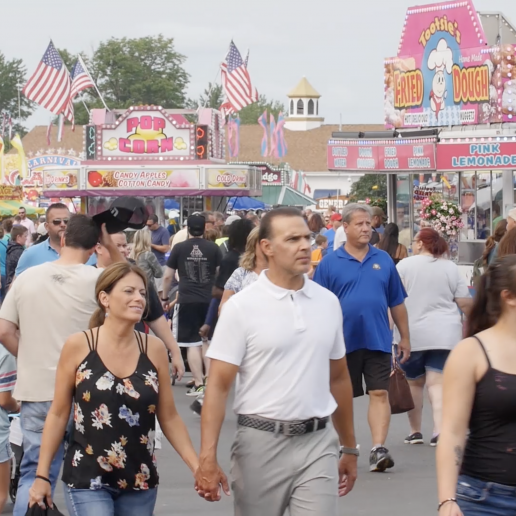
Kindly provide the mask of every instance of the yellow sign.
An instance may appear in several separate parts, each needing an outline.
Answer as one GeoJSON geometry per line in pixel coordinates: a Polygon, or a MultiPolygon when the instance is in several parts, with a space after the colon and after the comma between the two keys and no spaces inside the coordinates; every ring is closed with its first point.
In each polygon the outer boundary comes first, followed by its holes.
{"type": "Polygon", "coordinates": [[[207,181],[209,189],[244,189],[248,187],[248,173],[246,170],[232,169],[207,169],[207,181]]]}
{"type": "Polygon", "coordinates": [[[55,169],[53,170],[44,170],[44,190],[61,190],[66,189],[70,190],[78,188],[78,170],[55,169]]]}

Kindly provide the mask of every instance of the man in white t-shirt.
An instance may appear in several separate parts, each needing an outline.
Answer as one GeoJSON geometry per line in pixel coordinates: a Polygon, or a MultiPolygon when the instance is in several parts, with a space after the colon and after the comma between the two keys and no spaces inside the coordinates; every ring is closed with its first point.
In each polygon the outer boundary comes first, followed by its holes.
{"type": "Polygon", "coordinates": [[[32,220],[28,219],[26,215],[26,211],[25,207],[21,206],[19,210],[18,214],[21,219],[21,220],[20,224],[27,228],[29,234],[28,237],[28,242],[29,246],[32,241],[33,237],[33,235],[36,231],[35,226],[32,220]]]}
{"type": "MultiPolygon", "coordinates": [[[[0,309],[0,341],[10,353],[17,357],[18,375],[14,396],[17,400],[22,402],[21,423],[23,438],[24,455],[21,465],[21,476],[13,516],[24,516],[28,507],[29,490],[35,478],[44,423],[54,397],[55,375],[62,348],[67,338],[72,334],[88,329],[90,318],[97,306],[95,295],[95,284],[102,271],[85,264],[93,253],[99,237],[110,254],[112,263],[124,260],[105,229],[101,236],[98,228],[93,220],[85,215],[72,215],[64,233],[61,254],[58,260],[33,267],[23,272],[13,284],[0,309]]],[[[50,480],[55,488],[63,458],[64,448],[62,444],[52,463],[50,480]]]]}
{"type": "Polygon", "coordinates": [[[268,259],[269,267],[254,284],[230,298],[223,308],[207,356],[212,359],[209,382],[202,411],[200,465],[196,477],[198,493],[208,501],[220,500],[220,485],[229,494],[227,479],[218,466],[216,452],[228,394],[236,377],[235,411],[238,415],[238,428],[232,452],[235,515],[262,516],[266,514],[283,514],[288,506],[291,516],[318,514],[338,516],[338,498],[351,490],[355,481],[358,455],[354,435],[351,384],[346,361],[340,305],[336,296],[306,278],[311,263],[310,232],[300,212],[293,208],[281,208],[270,212],[262,219],[259,236],[261,248],[268,259]],[[338,438],[343,445],[343,455],[339,463],[338,438]],[[333,414],[334,428],[329,420],[333,414]]]}

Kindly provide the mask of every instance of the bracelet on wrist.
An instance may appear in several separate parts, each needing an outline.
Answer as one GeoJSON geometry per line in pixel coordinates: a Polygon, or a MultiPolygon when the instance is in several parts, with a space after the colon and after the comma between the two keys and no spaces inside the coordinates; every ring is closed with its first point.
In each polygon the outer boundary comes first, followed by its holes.
{"type": "Polygon", "coordinates": [[[41,475],[36,475],[35,478],[38,479],[48,482],[50,484],[52,484],[49,478],[46,477],[41,475]]]}
{"type": "Polygon", "coordinates": [[[456,498],[449,498],[439,503],[437,510],[440,511],[441,508],[446,504],[450,502],[452,502],[457,503],[457,502],[456,498]]]}

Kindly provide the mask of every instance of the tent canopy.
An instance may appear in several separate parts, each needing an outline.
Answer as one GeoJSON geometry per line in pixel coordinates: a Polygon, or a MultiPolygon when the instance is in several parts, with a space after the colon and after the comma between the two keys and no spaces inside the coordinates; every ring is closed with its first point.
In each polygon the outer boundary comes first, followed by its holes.
{"type": "Polygon", "coordinates": [[[228,210],[264,210],[268,208],[266,204],[254,198],[248,197],[231,197],[228,202],[228,210]]]}
{"type": "Polygon", "coordinates": [[[0,217],[12,217],[18,215],[19,208],[24,207],[26,211],[27,216],[35,216],[40,215],[45,213],[45,208],[37,208],[23,203],[19,201],[9,200],[0,200],[0,217]]]}
{"type": "Polygon", "coordinates": [[[164,202],[164,208],[167,210],[178,210],[180,209],[180,205],[179,204],[176,200],[172,199],[165,199],[164,202]]]}

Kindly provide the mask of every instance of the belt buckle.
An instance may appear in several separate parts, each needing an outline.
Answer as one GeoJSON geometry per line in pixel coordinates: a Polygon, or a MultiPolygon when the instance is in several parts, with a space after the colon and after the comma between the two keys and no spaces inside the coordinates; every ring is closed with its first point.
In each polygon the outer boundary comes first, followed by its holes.
{"type": "Polygon", "coordinates": [[[313,430],[311,431],[316,432],[318,430],[319,420],[318,418],[313,418],[313,430]]]}
{"type": "Polygon", "coordinates": [[[283,424],[283,435],[288,436],[290,436],[290,423],[286,422],[284,423],[283,424]]]}

